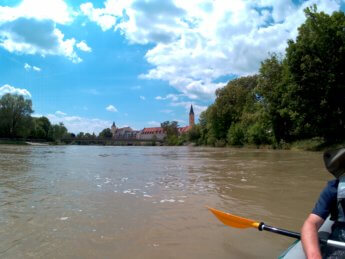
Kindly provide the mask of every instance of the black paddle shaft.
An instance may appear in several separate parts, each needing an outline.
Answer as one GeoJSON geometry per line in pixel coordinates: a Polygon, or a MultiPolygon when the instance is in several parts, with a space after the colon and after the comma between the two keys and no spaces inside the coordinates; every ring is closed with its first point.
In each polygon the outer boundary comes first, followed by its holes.
{"type": "Polygon", "coordinates": [[[290,237],[298,239],[302,238],[301,237],[300,233],[295,232],[282,229],[273,227],[268,225],[266,225],[262,222],[261,222],[258,228],[261,232],[263,230],[279,234],[290,237]]]}

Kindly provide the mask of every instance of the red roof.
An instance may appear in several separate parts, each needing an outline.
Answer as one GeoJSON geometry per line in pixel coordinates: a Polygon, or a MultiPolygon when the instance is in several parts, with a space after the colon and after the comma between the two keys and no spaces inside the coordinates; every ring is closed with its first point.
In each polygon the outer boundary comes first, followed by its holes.
{"type": "Polygon", "coordinates": [[[191,129],[193,127],[191,126],[187,126],[179,128],[178,127],[179,133],[185,133],[191,129]]]}
{"type": "Polygon", "coordinates": [[[143,134],[163,134],[164,132],[163,128],[159,127],[154,127],[150,128],[145,128],[140,132],[143,134]]]}

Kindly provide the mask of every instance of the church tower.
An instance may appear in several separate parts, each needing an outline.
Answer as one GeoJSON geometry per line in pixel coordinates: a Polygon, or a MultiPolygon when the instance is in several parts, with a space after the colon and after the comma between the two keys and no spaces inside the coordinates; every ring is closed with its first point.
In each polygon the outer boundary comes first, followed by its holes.
{"type": "Polygon", "coordinates": [[[191,105],[189,116],[189,126],[191,126],[191,127],[195,125],[194,119],[194,115],[193,106],[191,105]]]}
{"type": "Polygon", "coordinates": [[[116,131],[117,128],[114,121],[111,127],[111,131],[114,138],[116,131]]]}

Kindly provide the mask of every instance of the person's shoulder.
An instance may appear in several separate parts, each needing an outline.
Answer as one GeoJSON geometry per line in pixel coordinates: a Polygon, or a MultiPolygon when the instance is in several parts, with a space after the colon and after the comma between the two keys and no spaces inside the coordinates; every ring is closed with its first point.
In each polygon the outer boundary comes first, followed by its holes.
{"type": "Polygon", "coordinates": [[[324,195],[329,195],[333,196],[335,195],[336,197],[339,181],[338,179],[333,179],[329,181],[328,182],[326,186],[323,191],[324,195]]]}
{"type": "Polygon", "coordinates": [[[333,179],[329,181],[328,180],[327,187],[333,188],[337,188],[339,183],[339,180],[337,179],[333,179]]]}

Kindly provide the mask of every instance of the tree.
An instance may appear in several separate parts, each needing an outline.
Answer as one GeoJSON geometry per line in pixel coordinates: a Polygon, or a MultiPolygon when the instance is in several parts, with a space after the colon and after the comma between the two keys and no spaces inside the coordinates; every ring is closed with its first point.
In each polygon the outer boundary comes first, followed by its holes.
{"type": "Polygon", "coordinates": [[[166,135],[165,142],[169,145],[176,145],[178,142],[178,123],[175,121],[169,122],[171,121],[166,121],[160,124],[163,129],[165,133],[166,131],[167,137],[166,135]]]}
{"type": "Polygon", "coordinates": [[[167,135],[167,137],[174,136],[178,136],[178,122],[176,121],[171,121],[173,122],[168,121],[164,121],[166,122],[161,123],[161,126],[166,133],[167,135]]]}
{"type": "Polygon", "coordinates": [[[187,133],[187,137],[190,142],[195,142],[196,144],[199,140],[201,136],[201,129],[200,125],[197,125],[197,124],[193,126],[187,133]]]}
{"type": "Polygon", "coordinates": [[[59,124],[56,124],[51,127],[51,133],[50,133],[54,141],[60,141],[63,137],[67,136],[67,130],[63,123],[60,122],[59,124]]]}
{"type": "Polygon", "coordinates": [[[199,116],[205,121],[201,122],[202,134],[207,132],[206,143],[214,146],[217,140],[221,140],[225,143],[228,131],[232,124],[240,121],[243,113],[246,112],[253,112],[254,103],[257,101],[254,92],[254,90],[257,84],[257,76],[249,76],[235,79],[231,81],[224,87],[216,91],[216,99],[213,105],[209,106],[205,113],[199,116]]]}
{"type": "Polygon", "coordinates": [[[35,138],[40,139],[51,140],[52,138],[52,136],[50,136],[51,130],[51,124],[48,118],[44,117],[39,117],[41,118],[33,118],[32,121],[32,125],[31,129],[30,138],[35,138]]]}
{"type": "Polygon", "coordinates": [[[24,99],[24,96],[19,95],[5,94],[0,100],[0,134],[5,137],[24,137],[29,134],[29,129],[28,125],[30,124],[31,118],[30,114],[33,113],[32,106],[32,101],[29,99],[24,99]]]}
{"type": "Polygon", "coordinates": [[[79,139],[85,138],[83,137],[85,136],[84,132],[79,132],[76,137],[79,139]]]}
{"type": "Polygon", "coordinates": [[[334,12],[331,16],[322,12],[318,13],[315,5],[314,7],[305,9],[306,18],[306,22],[300,26],[298,36],[296,41],[290,40],[286,52],[287,65],[290,72],[293,83],[289,90],[290,98],[292,102],[291,110],[295,113],[294,122],[294,134],[299,138],[323,137],[329,142],[335,142],[345,139],[345,70],[345,14],[342,12],[334,12]]]}
{"type": "Polygon", "coordinates": [[[101,130],[103,131],[99,133],[99,138],[105,139],[109,139],[112,138],[112,133],[110,129],[111,128],[107,128],[103,130],[101,130]]]}
{"type": "Polygon", "coordinates": [[[267,116],[267,122],[271,125],[276,142],[280,142],[281,140],[288,141],[292,141],[293,121],[294,115],[291,108],[293,100],[290,98],[289,91],[289,84],[292,84],[289,80],[290,76],[287,65],[286,60],[279,58],[277,54],[272,54],[271,57],[263,61],[259,70],[258,85],[256,90],[261,103],[263,116],[267,116]]]}

